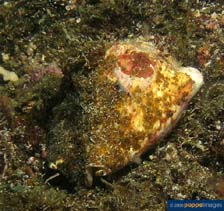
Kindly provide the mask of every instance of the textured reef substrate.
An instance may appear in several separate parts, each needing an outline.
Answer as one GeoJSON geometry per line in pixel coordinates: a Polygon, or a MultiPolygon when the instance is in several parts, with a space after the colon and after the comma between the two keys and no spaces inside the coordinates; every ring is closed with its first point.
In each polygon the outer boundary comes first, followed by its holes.
{"type": "Polygon", "coordinates": [[[0,1],[0,66],[9,72],[14,73],[19,80],[5,80],[0,73],[0,192],[0,210],[8,210],[147,210],[165,210],[166,199],[223,199],[224,169],[224,95],[224,4],[220,1],[167,1],[163,0],[137,1],[127,0],[123,1],[77,0],[47,0],[33,1],[18,0],[14,1],[0,1]],[[83,113],[87,101],[91,102],[91,87],[89,77],[103,60],[106,51],[115,41],[133,38],[143,36],[146,41],[153,42],[159,50],[168,52],[185,66],[197,67],[203,74],[205,83],[188,107],[177,126],[165,140],[154,147],[142,157],[143,162],[139,165],[133,164],[109,177],[95,179],[93,188],[86,188],[84,184],[84,176],[86,161],[84,142],[88,141],[89,125],[84,124],[88,116],[83,113]]]}

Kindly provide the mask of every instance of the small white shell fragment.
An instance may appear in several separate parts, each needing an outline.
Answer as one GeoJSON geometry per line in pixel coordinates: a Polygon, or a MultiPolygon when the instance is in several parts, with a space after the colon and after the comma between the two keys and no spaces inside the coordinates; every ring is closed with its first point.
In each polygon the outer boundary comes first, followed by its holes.
{"type": "Polygon", "coordinates": [[[18,77],[16,73],[14,72],[9,71],[4,68],[1,66],[0,67],[0,75],[4,76],[3,77],[3,80],[6,81],[12,81],[13,82],[18,81],[19,78],[18,77]]]}

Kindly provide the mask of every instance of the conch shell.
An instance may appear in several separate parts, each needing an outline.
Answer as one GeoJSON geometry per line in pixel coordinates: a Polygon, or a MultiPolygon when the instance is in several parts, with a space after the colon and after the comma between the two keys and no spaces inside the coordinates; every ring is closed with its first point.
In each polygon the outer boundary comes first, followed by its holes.
{"type": "Polygon", "coordinates": [[[105,176],[115,172],[131,162],[140,162],[140,156],[159,140],[163,137],[174,127],[182,112],[186,107],[191,98],[195,95],[203,83],[203,79],[202,75],[197,69],[190,67],[182,67],[169,56],[164,55],[151,44],[140,40],[118,42],[106,51],[105,59],[95,72],[92,78],[92,82],[95,87],[94,95],[92,98],[91,106],[92,112],[89,113],[89,119],[91,119],[89,141],[86,148],[87,157],[86,176],[88,185],[91,185],[93,176],[105,176]]]}

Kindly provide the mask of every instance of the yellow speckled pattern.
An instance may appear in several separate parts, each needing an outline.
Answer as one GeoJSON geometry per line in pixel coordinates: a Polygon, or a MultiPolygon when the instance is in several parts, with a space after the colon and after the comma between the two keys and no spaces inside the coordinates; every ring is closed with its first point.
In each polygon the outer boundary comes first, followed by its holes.
{"type": "Polygon", "coordinates": [[[195,81],[193,81],[189,75],[178,70],[177,65],[161,57],[156,49],[144,42],[132,43],[134,42],[122,42],[113,46],[107,51],[104,63],[92,74],[91,78],[94,89],[89,116],[90,126],[90,137],[91,141],[87,145],[87,164],[88,168],[92,168],[95,175],[98,176],[106,175],[114,172],[133,161],[148,149],[157,139],[166,134],[179,118],[180,114],[192,96],[195,81]],[[148,78],[141,78],[130,75],[121,75],[123,74],[117,60],[120,54],[125,53],[127,54],[134,51],[147,53],[150,59],[154,60],[153,74],[148,78]]]}

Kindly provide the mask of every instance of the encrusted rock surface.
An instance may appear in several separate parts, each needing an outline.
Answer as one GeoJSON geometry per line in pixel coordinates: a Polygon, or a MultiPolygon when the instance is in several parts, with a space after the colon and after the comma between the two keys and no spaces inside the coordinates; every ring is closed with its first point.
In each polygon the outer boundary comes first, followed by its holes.
{"type": "MultiPolygon", "coordinates": [[[[0,1],[0,66],[16,74],[19,80],[13,82],[4,80],[0,74],[0,174],[0,210],[8,210],[147,210],[165,210],[166,199],[223,199],[224,159],[223,155],[224,89],[224,18],[222,1],[169,1],[165,0],[139,1],[128,0],[122,1],[95,1],[35,0],[0,1]],[[88,99],[92,90],[89,84],[89,77],[103,61],[106,52],[116,41],[136,38],[142,35],[147,42],[152,42],[160,52],[167,52],[185,66],[195,67],[201,71],[204,77],[204,85],[193,99],[176,127],[165,140],[144,154],[141,165],[132,164],[113,175],[104,178],[95,178],[91,189],[85,187],[84,180],[85,176],[86,158],[84,142],[89,141],[87,120],[88,116],[82,114],[85,105],[80,99],[88,99]]],[[[94,100],[90,98],[90,103],[94,100]]]]}

